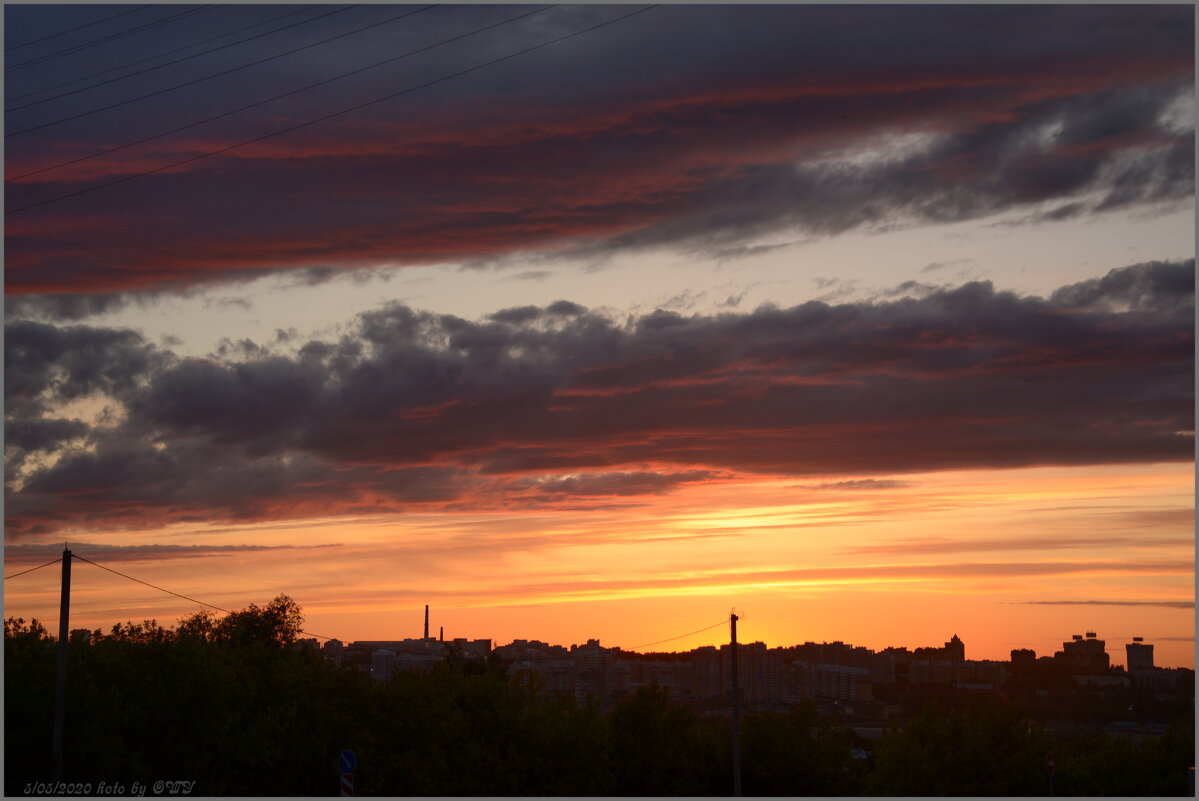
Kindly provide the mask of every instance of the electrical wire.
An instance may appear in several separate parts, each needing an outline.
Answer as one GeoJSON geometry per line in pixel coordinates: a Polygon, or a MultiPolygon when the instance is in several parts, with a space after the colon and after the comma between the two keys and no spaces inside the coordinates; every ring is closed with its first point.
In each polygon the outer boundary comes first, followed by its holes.
{"type": "MultiPolygon", "coordinates": [[[[139,584],[143,584],[154,590],[189,601],[200,604],[201,607],[208,607],[211,609],[215,609],[226,614],[238,614],[229,609],[216,606],[216,604],[208,603],[172,590],[165,589],[160,586],[133,577],[109,567],[100,564],[76,553],[72,553],[73,558],[82,561],[88,562],[89,565],[93,565],[123,578],[127,579],[139,584]]],[[[408,650],[404,649],[389,649],[384,646],[375,646],[369,651],[373,653],[380,651],[391,651],[393,655],[414,656],[437,656],[436,652],[408,650]]],[[[690,637],[695,634],[709,630],[718,626],[723,626],[727,620],[723,620],[711,625],[691,632],[674,637],[669,637],[666,639],[660,639],[655,642],[642,645],[634,645],[633,648],[644,648],[645,645],[656,645],[659,643],[668,643],[672,640],[690,637]]],[[[521,662],[539,662],[551,660],[562,660],[571,656],[570,654],[564,654],[560,655],[552,655],[518,658],[512,661],[521,662]]],[[[337,639],[339,643],[344,641],[334,637],[326,637],[325,635],[298,629],[296,633],[305,634],[309,637],[314,637],[318,639],[330,640],[337,639]]],[[[38,566],[6,578],[13,578],[37,570],[41,570],[42,567],[47,567],[63,560],[60,555],[60,558],[46,564],[38,566]]]]}
{"type": "MultiPolygon", "coordinates": [[[[656,641],[626,648],[617,646],[617,650],[627,653],[633,653],[636,649],[680,639],[718,627],[729,624],[727,618],[711,625],[698,630],[656,641]]],[[[538,662],[570,659],[574,656],[575,652],[529,656],[502,657],[514,662],[538,662]]]]}
{"type": "Polygon", "coordinates": [[[144,25],[84,43],[13,65],[6,65],[6,71],[11,72],[30,66],[39,65],[63,55],[75,53],[93,46],[118,39],[175,21],[179,19],[212,10],[214,6],[208,5],[185,10],[144,25]]]}
{"type": "MultiPolygon", "coordinates": [[[[230,74],[305,50],[433,8],[435,6],[427,6],[415,11],[411,11],[306,45],[261,59],[157,90],[99,107],[69,115],[55,120],[4,134],[7,138],[39,130],[146,99],[198,84],[208,80],[230,74]]],[[[318,19],[358,7],[352,5],[338,8],[314,18],[318,19]]],[[[15,111],[36,104],[31,103],[8,110],[15,111]]],[[[122,80],[122,78],[116,78],[104,83],[122,80]]],[[[57,96],[63,97],[74,92],[57,96]]]]}
{"type": "Polygon", "coordinates": [[[207,603],[194,598],[165,589],[120,572],[79,555],[72,553],[73,558],[83,561],[127,579],[152,588],[165,593],[220,611],[232,614],[231,610],[207,603]]]}
{"type": "Polygon", "coordinates": [[[17,208],[5,211],[5,216],[22,212],[117,185],[213,156],[228,152],[350,113],[420,90],[566,40],[628,19],[658,7],[654,4],[589,27],[572,32],[459,71],[388,95],[315,118],[247,140],[144,171],[17,208]]]}
{"type": "MultiPolygon", "coordinates": [[[[158,586],[133,577],[93,561],[72,552],[73,557],[93,565],[127,579],[165,593],[174,596],[229,614],[237,614],[232,610],[226,609],[158,586]]],[[[326,640],[337,639],[298,629],[299,633],[326,640]]]]}
{"type": "MultiPolygon", "coordinates": [[[[8,98],[9,102],[14,102],[105,75],[211,42],[234,35],[302,13],[312,10],[313,6],[302,6],[301,8],[231,31],[101,71],[25,94],[8,98]]],[[[187,60],[215,52],[321,19],[329,14],[321,14],[311,18],[265,32],[182,58],[133,72],[125,75],[21,106],[10,107],[7,111],[13,111],[105,85],[183,62],[187,60]]]]}
{"type": "Polygon", "coordinates": [[[4,577],[5,581],[49,566],[61,562],[62,558],[60,557],[52,561],[42,565],[4,577]]]}
{"type": "Polygon", "coordinates": [[[721,626],[726,625],[729,621],[726,619],[701,629],[674,637],[634,646],[625,650],[633,650],[679,639],[686,637],[721,626]]]}
{"type": "MultiPolygon", "coordinates": [[[[196,598],[163,588],[155,584],[150,583],[115,570],[111,567],[107,567],[78,554],[72,553],[72,557],[89,563],[89,565],[93,565],[123,578],[148,586],[152,589],[194,603],[198,603],[201,607],[205,607],[216,610],[231,615],[236,614],[233,609],[226,609],[223,607],[219,607],[212,603],[207,603],[196,598]]],[[[307,631],[297,630],[296,633],[305,634],[309,637],[314,637],[320,639],[338,639],[335,637],[326,637],[325,634],[319,634],[307,631]]],[[[420,656],[427,656],[426,652],[420,651],[404,651],[404,654],[420,656]]],[[[49,562],[41,567],[52,566],[55,562],[49,562]]],[[[61,555],[60,558],[53,561],[63,561],[61,555]]],[[[372,649],[376,651],[385,649],[372,649]]],[[[37,566],[33,570],[38,570],[37,566]]],[[[16,576],[20,576],[19,572],[16,576]]]]}
{"type": "Polygon", "coordinates": [[[499,22],[411,51],[335,76],[267,98],[206,118],[136,140],[27,172],[5,178],[5,183],[10,183],[67,166],[73,165],[196,127],[305,91],[422,53],[453,42],[496,28],[549,9],[554,6],[546,6],[530,12],[526,12],[499,22]]]}
{"type": "Polygon", "coordinates": [[[138,6],[86,23],[69,28],[59,32],[5,48],[6,53],[64,35],[68,33],[88,27],[148,8],[149,6],[143,5],[138,6]]]}

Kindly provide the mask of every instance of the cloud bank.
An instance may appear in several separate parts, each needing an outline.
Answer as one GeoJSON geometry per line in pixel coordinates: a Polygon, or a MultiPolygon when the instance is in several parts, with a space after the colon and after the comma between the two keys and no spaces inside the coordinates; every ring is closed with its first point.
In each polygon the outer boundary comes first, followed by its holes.
{"type": "MultiPolygon", "coordinates": [[[[279,519],[434,508],[481,509],[581,507],[744,476],[884,475],[944,469],[1192,460],[1194,419],[1193,261],[1140,263],[1057,291],[1048,298],[1015,295],[981,281],[933,291],[921,297],[686,316],[661,310],[618,322],[571,302],[503,309],[477,322],[391,304],[356,316],[341,339],[246,344],[203,358],[182,358],[131,330],[13,320],[5,324],[6,529],[10,534],[156,525],[166,522],[279,519]]],[[[855,479],[839,489],[891,486],[896,479],[855,479]]]]}
{"type": "MultiPolygon", "coordinates": [[[[288,270],[300,275],[392,265],[491,261],[520,254],[598,259],[617,253],[663,248],[718,257],[754,252],[763,237],[785,232],[807,236],[974,219],[1014,211],[1032,223],[1190,203],[1194,192],[1193,41],[1194,9],[1185,6],[837,9],[798,6],[663,8],[639,16],[635,25],[573,40],[569,52],[539,51],[506,67],[289,135],[91,192],[94,185],[197,156],[395,89],[408,75],[378,74],[278,110],[272,106],[156,143],[25,178],[15,177],[151,131],[229,107],[233,97],[303,85],[329,64],[317,58],[277,65],[278,74],[207,91],[130,106],[114,119],[103,115],[7,141],[6,294],[83,295],[79,302],[44,301],[67,318],[106,306],[95,295],[208,285],[288,270]]],[[[471,45],[495,57],[612,14],[602,7],[561,7],[471,45]]],[[[500,12],[461,6],[412,19],[404,36],[425,40],[500,12]]],[[[428,78],[462,69],[463,53],[450,49],[429,55],[428,78]]],[[[366,41],[341,51],[348,61],[396,48],[366,41]]]]}

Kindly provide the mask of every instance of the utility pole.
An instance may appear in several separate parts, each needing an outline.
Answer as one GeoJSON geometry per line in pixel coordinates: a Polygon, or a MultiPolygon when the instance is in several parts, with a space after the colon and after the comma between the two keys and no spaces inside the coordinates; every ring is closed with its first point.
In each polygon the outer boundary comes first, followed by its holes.
{"type": "Polygon", "coordinates": [[[733,737],[732,745],[733,753],[733,794],[736,798],[741,796],[740,731],[740,694],[738,664],[738,648],[736,627],[739,617],[734,613],[730,613],[731,633],[730,652],[731,660],[731,693],[733,737]]]}
{"type": "Polygon", "coordinates": [[[71,567],[72,553],[64,546],[62,558],[62,573],[59,634],[58,643],[55,713],[53,727],[53,736],[52,753],[55,780],[62,780],[63,758],[63,742],[66,700],[67,645],[69,636],[69,620],[71,567]]]}

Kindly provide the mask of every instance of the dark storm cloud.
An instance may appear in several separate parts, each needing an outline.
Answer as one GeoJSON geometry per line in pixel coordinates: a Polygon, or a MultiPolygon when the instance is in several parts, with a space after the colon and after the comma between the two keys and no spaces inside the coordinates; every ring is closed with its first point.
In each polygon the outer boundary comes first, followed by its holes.
{"type": "MultiPolygon", "coordinates": [[[[1139,264],[1060,289],[1048,299],[1000,292],[984,281],[876,302],[761,307],[753,312],[692,315],[660,310],[619,323],[566,301],[505,310],[476,322],[392,304],[361,314],[341,340],[297,342],[294,356],[278,355],[249,343],[200,359],[180,359],[128,331],[22,322],[7,325],[6,398],[14,467],[6,474],[9,531],[41,531],[61,526],[146,525],[150,519],[179,520],[198,513],[237,519],[297,518],[305,514],[373,514],[430,504],[473,508],[549,504],[579,496],[604,498],[669,491],[690,482],[731,478],[738,474],[865,476],[937,469],[1188,460],[1193,457],[1193,300],[1194,262],[1139,264]],[[57,406],[88,394],[122,412],[87,427],[64,420],[57,406]],[[41,447],[54,461],[29,461],[25,451],[41,447]]],[[[827,484],[836,489],[898,487],[899,478],[862,478],[827,484]]]]}
{"type": "Polygon", "coordinates": [[[1057,290],[1050,299],[1053,303],[1070,308],[1118,309],[1123,308],[1137,310],[1171,312],[1188,310],[1194,306],[1194,276],[1185,274],[1170,262],[1148,262],[1128,269],[1112,272],[1100,278],[1084,281],[1057,290]]]}
{"type": "Polygon", "coordinates": [[[5,325],[4,357],[6,410],[29,407],[38,409],[49,400],[70,401],[98,392],[119,396],[131,390],[137,381],[152,373],[166,357],[135,331],[84,326],[62,327],[36,322],[20,321],[5,325]]]}
{"type": "Polygon", "coordinates": [[[90,431],[90,426],[78,420],[49,418],[39,419],[5,420],[4,443],[6,448],[16,448],[27,451],[50,451],[56,449],[65,441],[85,437],[90,431]]]}
{"type": "MultiPolygon", "coordinates": [[[[783,231],[822,235],[886,225],[945,223],[1011,211],[1041,221],[1185,202],[1193,195],[1193,132],[1177,111],[1193,90],[1193,12],[1190,7],[961,7],[663,6],[629,21],[427,89],[398,104],[376,107],[218,158],[206,159],[7,218],[7,291],[11,294],[96,294],[205,285],[289,270],[304,284],[327,280],[338,270],[393,264],[500,261],[519,254],[598,257],[629,249],[667,247],[731,259],[761,251],[754,238],[783,231]]],[[[384,70],[156,144],[8,184],[6,202],[11,210],[263,135],[289,121],[304,121],[441,75],[625,12],[623,7],[559,7],[393,70],[384,70]]],[[[101,115],[7,142],[11,175],[138,135],[168,121],[197,119],[356,63],[513,15],[519,7],[439,7],[401,26],[288,61],[201,93],[178,93],[115,117],[101,115]]],[[[338,18],[333,30],[346,30],[391,11],[363,8],[338,18]]],[[[38,302],[61,319],[76,319],[95,303],[38,302]]],[[[246,54],[232,51],[218,57],[236,65],[246,54]]]]}
{"type": "Polygon", "coordinates": [[[254,520],[291,519],[336,513],[359,514],[456,499],[469,482],[459,469],[448,467],[400,467],[382,470],[346,469],[317,456],[301,453],[261,453],[249,448],[233,448],[194,438],[179,438],[167,443],[146,441],[126,432],[97,435],[93,449],[66,450],[52,467],[34,467],[25,474],[19,491],[13,491],[10,474],[6,504],[6,530],[12,534],[41,533],[58,529],[146,529],[173,522],[192,522],[201,514],[205,520],[254,520]]]}

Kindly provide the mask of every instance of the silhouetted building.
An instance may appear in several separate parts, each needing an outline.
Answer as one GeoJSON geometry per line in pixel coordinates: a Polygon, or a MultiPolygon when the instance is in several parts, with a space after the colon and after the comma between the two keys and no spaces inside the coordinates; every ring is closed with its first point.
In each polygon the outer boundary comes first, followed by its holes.
{"type": "Polygon", "coordinates": [[[920,685],[946,685],[951,684],[956,680],[955,663],[947,659],[912,658],[908,666],[908,683],[913,686],[920,685]]]}
{"type": "MultiPolygon", "coordinates": [[[[485,658],[491,651],[491,639],[483,639],[469,640],[465,638],[455,638],[452,642],[452,647],[459,653],[469,658],[485,658]]],[[[440,641],[438,645],[444,645],[440,641]]]]}
{"type": "Polygon", "coordinates": [[[334,639],[329,639],[323,646],[321,650],[323,657],[327,660],[339,665],[341,664],[344,650],[344,645],[340,640],[334,639]]]}
{"type": "Polygon", "coordinates": [[[1126,688],[1132,685],[1129,676],[1117,673],[1108,673],[1106,674],[1076,674],[1072,677],[1076,684],[1082,686],[1103,688],[1122,687],[1126,688]]]}
{"type": "Polygon", "coordinates": [[[1153,653],[1154,645],[1144,643],[1142,637],[1134,637],[1132,643],[1126,644],[1127,670],[1130,671],[1146,669],[1153,669],[1154,665],[1153,653]]]}
{"type": "Polygon", "coordinates": [[[610,667],[609,688],[611,698],[623,697],[635,692],[637,688],[653,685],[666,689],[674,698],[683,698],[691,696],[692,675],[690,654],[671,655],[667,657],[655,658],[651,656],[633,653],[617,652],[610,667]]]}
{"type": "Polygon", "coordinates": [[[814,671],[815,687],[814,697],[842,701],[855,701],[872,699],[869,669],[850,665],[817,664],[814,671]]]}
{"type": "Polygon", "coordinates": [[[964,649],[964,644],[960,638],[955,633],[950,640],[944,644],[944,650],[947,658],[953,661],[961,662],[965,660],[964,649]]]}
{"type": "Polygon", "coordinates": [[[900,687],[906,687],[909,683],[910,669],[913,653],[906,647],[887,646],[880,654],[890,658],[894,676],[894,683],[900,687]]]}
{"type": "Polygon", "coordinates": [[[1193,698],[1194,684],[1194,671],[1185,668],[1169,669],[1157,667],[1139,669],[1129,673],[1133,686],[1138,688],[1152,690],[1159,698],[1180,695],[1189,695],[1193,698]]]}
{"type": "Polygon", "coordinates": [[[589,694],[602,701],[606,701],[610,696],[612,654],[610,650],[601,646],[599,639],[589,639],[585,645],[571,645],[571,654],[575,675],[574,690],[577,701],[584,702],[589,694]]]}
{"type": "Polygon", "coordinates": [[[945,642],[942,647],[918,647],[913,653],[913,658],[934,661],[963,662],[965,659],[963,642],[955,633],[950,641],[945,642]]]}
{"type": "Polygon", "coordinates": [[[1105,649],[1105,641],[1098,639],[1095,632],[1087,632],[1085,638],[1081,635],[1073,635],[1072,640],[1068,642],[1064,642],[1062,651],[1055,652],[1054,658],[1055,662],[1074,672],[1099,671],[1107,671],[1110,666],[1110,658],[1105,649]]]}
{"type": "Polygon", "coordinates": [[[1036,653],[1034,649],[1011,649],[1010,656],[1010,660],[1013,668],[1025,668],[1030,667],[1036,664],[1036,653]]]}
{"type": "Polygon", "coordinates": [[[1001,687],[1005,682],[1007,675],[1005,663],[995,660],[967,660],[956,664],[954,683],[956,687],[979,690],[987,690],[1001,687]]]}
{"type": "Polygon", "coordinates": [[[911,685],[950,684],[962,680],[962,672],[960,667],[965,660],[963,642],[955,633],[950,641],[945,642],[942,647],[919,647],[913,651],[907,665],[907,683],[911,685]]]}
{"type": "Polygon", "coordinates": [[[396,662],[396,656],[395,652],[387,649],[378,649],[372,654],[371,659],[370,671],[372,678],[380,680],[385,680],[389,678],[395,668],[396,662]]]}
{"type": "Polygon", "coordinates": [[[296,650],[301,651],[306,650],[310,650],[314,652],[319,652],[321,647],[318,639],[314,637],[310,638],[297,639],[292,643],[292,647],[296,650]]]}
{"type": "Polygon", "coordinates": [[[723,692],[722,675],[722,661],[720,652],[713,646],[704,646],[691,651],[691,694],[696,697],[714,697],[719,695],[723,692]]]}

